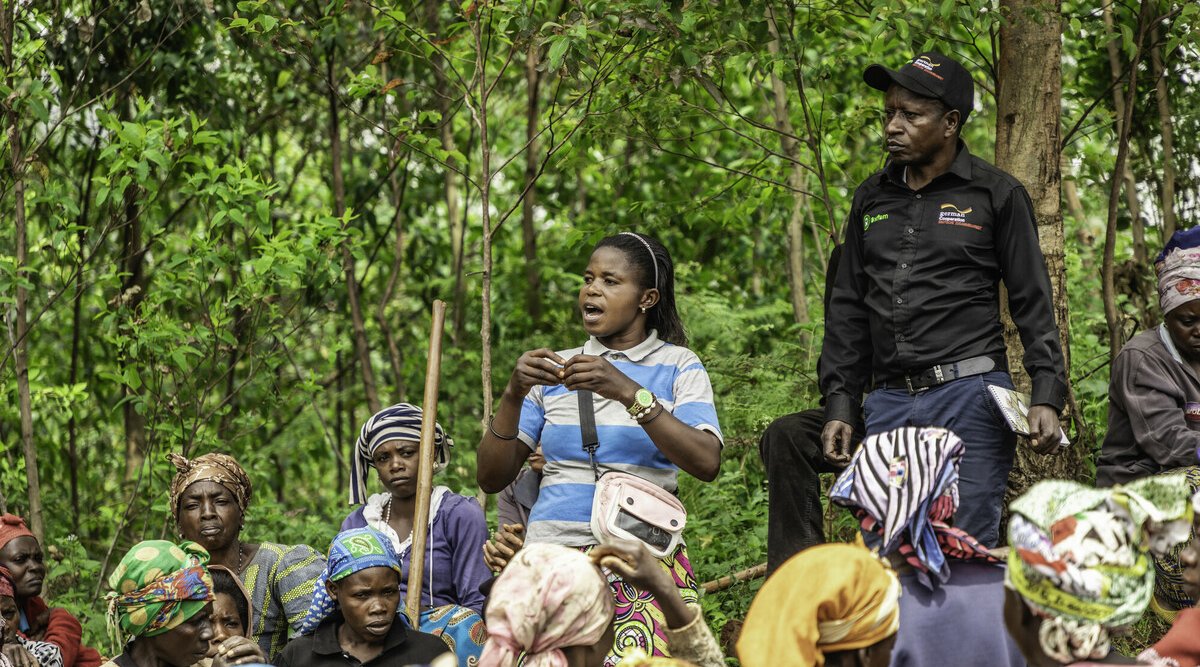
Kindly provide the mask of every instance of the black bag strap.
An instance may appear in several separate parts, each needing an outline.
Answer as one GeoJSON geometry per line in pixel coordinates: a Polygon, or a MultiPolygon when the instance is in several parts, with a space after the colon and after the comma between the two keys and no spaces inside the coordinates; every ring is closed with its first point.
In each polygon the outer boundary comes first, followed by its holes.
{"type": "Polygon", "coordinates": [[[597,430],[595,420],[595,411],[592,391],[587,390],[577,390],[578,398],[580,425],[583,449],[588,453],[590,463],[597,481],[601,477],[595,456],[595,453],[599,446],[597,430]]]}

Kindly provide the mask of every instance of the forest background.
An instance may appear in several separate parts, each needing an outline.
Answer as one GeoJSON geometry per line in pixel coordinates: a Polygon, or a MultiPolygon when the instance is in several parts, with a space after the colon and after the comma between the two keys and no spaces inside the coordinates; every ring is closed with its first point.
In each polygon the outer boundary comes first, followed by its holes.
{"type": "MultiPolygon", "coordinates": [[[[861,0],[472,1],[328,0],[3,0],[0,166],[0,305],[4,320],[0,359],[0,505],[29,519],[52,555],[49,598],[82,616],[87,640],[103,646],[102,576],[136,539],[173,535],[167,506],[168,452],[228,451],[244,463],[256,485],[246,537],[325,547],[345,512],[347,464],[361,422],[380,406],[421,398],[432,299],[450,303],[438,418],[457,442],[443,483],[474,495],[474,449],[491,406],[522,350],[578,346],[583,336],[574,302],[592,243],[622,229],[656,234],[676,258],[682,316],[713,380],[726,445],[721,476],[711,485],[684,479],[681,494],[691,512],[687,537],[700,580],[714,579],[765,560],[766,492],[756,439],[772,418],[818,404],[814,366],[822,337],[821,297],[828,253],[841,234],[854,186],[882,165],[882,95],[863,85],[860,72],[873,61],[896,67],[921,50],[936,49],[965,61],[976,77],[977,109],[964,129],[970,149],[1020,177],[1032,194],[1071,364],[1070,451],[1051,460],[1022,455],[1013,488],[1050,474],[1088,479],[1105,426],[1108,359],[1132,334],[1157,322],[1152,259],[1166,236],[1196,220],[1200,187],[1198,4],[1157,0],[944,0],[926,3],[861,0]]],[[[756,582],[705,597],[707,618],[718,629],[743,616],[756,582]]],[[[834,531],[850,525],[831,511],[834,531]]]]}

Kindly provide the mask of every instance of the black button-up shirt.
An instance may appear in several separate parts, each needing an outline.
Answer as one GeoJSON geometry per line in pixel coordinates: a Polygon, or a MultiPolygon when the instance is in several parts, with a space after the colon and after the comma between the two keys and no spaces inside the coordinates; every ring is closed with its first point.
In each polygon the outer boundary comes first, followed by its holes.
{"type": "Polygon", "coordinates": [[[820,386],[826,401],[826,418],[856,423],[862,396],[872,380],[888,380],[933,366],[987,355],[1003,363],[1005,348],[999,314],[999,282],[1003,279],[1008,290],[1009,308],[1025,349],[1023,363],[1032,380],[1032,404],[1048,404],[1061,411],[1067,397],[1064,361],[1052,304],[1051,288],[1039,242],[1030,199],[1024,187],[1011,176],[971,154],[963,144],[949,170],[916,192],[904,182],[904,168],[891,163],[862,183],[856,191],[846,229],[844,255],[835,275],[819,366],[820,386]]]}

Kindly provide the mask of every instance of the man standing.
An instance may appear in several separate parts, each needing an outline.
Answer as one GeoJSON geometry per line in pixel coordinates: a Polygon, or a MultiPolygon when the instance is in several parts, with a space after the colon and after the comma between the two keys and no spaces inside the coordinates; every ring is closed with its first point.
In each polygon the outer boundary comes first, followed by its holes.
{"type": "Polygon", "coordinates": [[[1023,363],[1032,380],[1031,443],[1036,452],[1051,452],[1058,442],[1059,417],[1067,392],[1062,350],[1052,308],[1051,291],[1028,194],[1018,180],[971,154],[958,135],[974,104],[973,78],[958,62],[927,51],[895,71],[874,64],[863,73],[870,87],[885,92],[885,146],[889,158],[884,168],[860,184],[853,199],[842,260],[834,281],[819,369],[821,391],[826,400],[822,445],[830,462],[845,464],[850,457],[853,424],[861,407],[867,435],[907,425],[945,426],[967,443],[960,470],[958,525],[988,546],[996,545],[1003,497],[1017,442],[986,387],[990,384],[1011,388],[999,314],[999,281],[1005,280],[1010,310],[1025,348],[1023,363]]]}

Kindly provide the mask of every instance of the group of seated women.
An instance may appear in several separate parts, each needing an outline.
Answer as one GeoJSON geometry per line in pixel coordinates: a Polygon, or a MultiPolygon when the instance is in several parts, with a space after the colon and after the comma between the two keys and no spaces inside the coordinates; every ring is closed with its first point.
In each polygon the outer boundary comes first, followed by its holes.
{"type": "MultiPolygon", "coordinates": [[[[412,559],[422,411],[404,402],[379,411],[362,426],[353,457],[348,500],[355,505],[323,554],[309,546],[244,541],[242,533],[253,491],[248,474],[230,455],[170,456],[177,471],[168,491],[179,539],[142,541],[129,550],[109,576],[108,615],[117,656],[107,661],[83,644],[79,621],[39,598],[46,574],[41,547],[17,516],[0,516],[0,667],[228,667],[259,662],[291,667],[338,667],[370,664],[591,667],[685,664],[718,667],[727,659],[705,622],[683,532],[687,516],[674,496],[679,470],[710,482],[718,473],[723,442],[707,373],[687,342],[675,304],[673,263],[667,250],[651,237],[628,232],[601,240],[588,260],[577,302],[587,340],[576,349],[536,349],[521,355],[477,450],[479,487],[501,497],[499,529],[491,540],[483,511],[475,500],[436,485],[430,499],[424,571],[415,625],[402,611],[412,559]],[[368,494],[372,468],[382,492],[368,494]]],[[[754,598],[735,648],[743,665],[979,665],[1200,664],[1199,625],[1190,613],[1200,575],[1193,522],[1200,423],[1200,248],[1200,238],[1183,234],[1158,262],[1165,326],[1134,339],[1113,363],[1113,421],[1098,471],[1103,489],[1062,481],[1040,482],[1011,504],[1007,549],[989,549],[954,525],[959,465],[966,445],[947,429],[911,427],[869,436],[828,493],[831,501],[848,509],[859,523],[859,542],[806,548],[777,569],[754,598]],[[1176,617],[1171,633],[1136,659],[1119,656],[1110,641],[1150,608],[1176,617]]],[[[452,440],[435,426],[435,471],[447,465],[452,440]]]]}
{"type": "MultiPolygon", "coordinates": [[[[349,499],[355,506],[324,556],[310,546],[248,541],[242,532],[253,492],[249,476],[233,457],[219,453],[169,457],[178,471],[170,485],[170,504],[179,539],[135,544],[110,576],[109,618],[125,649],[112,662],[123,667],[191,664],[204,657],[228,665],[258,660],[281,664],[383,660],[424,663],[449,650],[450,659],[467,666],[481,661],[488,634],[482,616],[495,575],[524,544],[553,543],[599,559],[607,553],[590,526],[592,497],[603,473],[618,471],[641,482],[639,499],[672,504],[678,469],[709,481],[718,473],[722,441],[708,376],[696,355],[686,348],[686,334],[675,305],[673,263],[667,250],[653,238],[629,232],[601,240],[588,260],[577,302],[587,342],[569,351],[535,350],[522,355],[478,450],[479,486],[503,494],[501,536],[489,543],[485,515],[476,501],[437,485],[431,496],[419,619],[414,629],[396,611],[407,590],[416,505],[421,409],[404,403],[382,410],[363,424],[352,459],[349,499]],[[590,423],[597,441],[588,453],[581,448],[583,423],[590,423]],[[383,492],[367,493],[372,468],[383,492]]],[[[699,590],[682,539],[682,513],[626,528],[651,530],[668,539],[649,558],[660,577],[609,566],[604,583],[616,623],[602,658],[611,665],[628,655],[666,656],[676,631],[705,629],[698,615],[699,590]]],[[[74,621],[76,646],[60,649],[67,666],[86,652],[84,667],[100,665],[99,653],[79,648],[79,623],[74,621]]],[[[439,426],[435,430],[435,471],[446,463],[452,442],[439,426]]],[[[42,561],[36,540],[26,555],[42,561]]],[[[32,630],[21,638],[39,639],[32,630]]]]}

